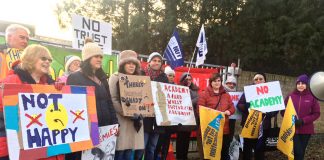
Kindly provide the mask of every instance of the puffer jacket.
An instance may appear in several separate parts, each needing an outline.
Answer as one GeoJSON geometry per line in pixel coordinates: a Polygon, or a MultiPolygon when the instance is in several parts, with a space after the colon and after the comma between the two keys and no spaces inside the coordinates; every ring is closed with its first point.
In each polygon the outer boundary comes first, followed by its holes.
{"type": "MultiPolygon", "coordinates": [[[[19,60],[12,65],[13,69],[14,70],[10,70],[6,78],[1,81],[0,83],[23,84],[36,84],[35,80],[34,80],[28,72],[21,69],[20,70],[19,64],[19,60]]],[[[1,91],[0,94],[0,158],[8,156],[7,140],[6,139],[5,127],[3,114],[2,93],[1,91]]],[[[54,80],[49,77],[51,76],[47,75],[44,75],[37,84],[41,84],[45,85],[54,84],[54,80]]],[[[48,160],[64,160],[64,155],[58,155],[60,156],[55,156],[47,158],[44,159],[48,160]]]]}
{"type": "MultiPolygon", "coordinates": [[[[298,92],[300,91],[296,90],[291,93],[285,98],[285,104],[287,104],[290,96],[291,98],[298,117],[299,120],[300,118],[304,122],[302,126],[296,128],[296,134],[313,134],[315,133],[314,128],[314,121],[319,118],[320,114],[320,106],[318,102],[313,96],[309,90],[305,90],[302,92],[298,92]]],[[[283,111],[282,114],[283,116],[283,111]]]]}
{"type": "MultiPolygon", "coordinates": [[[[198,106],[202,106],[210,108],[223,112],[227,110],[229,111],[231,115],[235,113],[235,108],[230,96],[224,89],[222,86],[219,90],[219,93],[214,93],[214,92],[211,86],[208,86],[199,96],[198,102],[198,106]],[[217,105],[218,101],[220,103],[217,105]]],[[[229,116],[226,115],[225,117],[225,121],[223,133],[225,134],[229,134],[229,116]]],[[[199,114],[199,109],[197,106],[198,111],[197,111],[199,114]]]]}

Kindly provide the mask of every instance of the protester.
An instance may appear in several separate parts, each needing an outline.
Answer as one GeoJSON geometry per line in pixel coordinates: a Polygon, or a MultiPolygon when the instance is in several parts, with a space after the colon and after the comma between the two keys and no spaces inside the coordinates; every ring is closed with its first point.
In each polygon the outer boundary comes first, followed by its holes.
{"type": "MultiPolygon", "coordinates": [[[[225,82],[224,89],[228,92],[236,92],[236,88],[237,82],[236,78],[233,76],[228,76],[225,82]]],[[[230,135],[230,139],[233,139],[235,131],[235,129],[236,119],[229,119],[230,135]]]]}
{"type": "MultiPolygon", "coordinates": [[[[133,51],[129,50],[125,50],[120,53],[120,56],[118,73],[114,73],[109,80],[110,92],[112,97],[112,101],[117,114],[118,121],[120,125],[119,129],[120,133],[118,140],[117,138],[117,143],[115,156],[115,160],[126,160],[131,159],[132,154],[132,150],[144,150],[144,133],[142,125],[143,125],[142,116],[135,113],[133,117],[128,117],[124,116],[120,99],[119,78],[119,74],[134,75],[140,75],[140,63],[137,57],[137,53],[133,51]]],[[[133,157],[137,160],[141,159],[139,151],[135,151],[135,156],[133,157]]]]}
{"type": "MultiPolygon", "coordinates": [[[[243,160],[248,160],[252,159],[252,148],[254,151],[254,159],[261,160],[265,159],[264,158],[264,144],[266,139],[262,138],[262,142],[258,142],[261,144],[257,148],[258,138],[253,139],[251,138],[244,138],[243,153],[243,160]]],[[[243,127],[249,114],[249,110],[250,104],[251,103],[247,102],[246,103],[245,94],[243,94],[240,99],[237,106],[238,110],[242,113],[242,117],[241,126],[243,127]]],[[[273,112],[269,112],[265,114],[262,114],[262,120],[263,118],[262,126],[263,130],[270,129],[271,127],[271,118],[277,115],[277,111],[273,112]]],[[[258,84],[265,83],[266,81],[266,75],[263,73],[257,72],[254,76],[253,80],[253,84],[258,84]]],[[[263,134],[266,135],[265,131],[263,134]]]]}
{"type": "MultiPolygon", "coordinates": [[[[190,139],[191,132],[196,129],[196,126],[182,126],[182,125],[178,127],[178,129],[176,143],[176,158],[179,160],[184,160],[188,159],[187,154],[188,156],[188,151],[189,147],[190,139]]],[[[193,83],[191,74],[187,73],[183,73],[180,78],[180,85],[189,87],[190,91],[191,100],[192,102],[192,106],[194,107],[194,111],[196,111],[197,101],[198,103],[198,96],[199,98],[198,92],[199,88],[193,83]]],[[[196,116],[198,115],[196,114],[195,114],[196,116]]]]}
{"type": "MultiPolygon", "coordinates": [[[[164,132],[164,128],[162,127],[157,127],[155,120],[155,117],[145,117],[144,120],[144,132],[145,152],[145,160],[153,160],[154,158],[154,151],[155,151],[159,136],[159,134],[163,134],[164,132]]],[[[147,76],[149,76],[152,81],[154,81],[168,83],[168,79],[166,75],[163,71],[162,64],[162,57],[158,52],[154,52],[149,55],[147,62],[148,62],[148,65],[143,69],[142,73],[147,76]]]]}
{"type": "MultiPolygon", "coordinates": [[[[113,105],[109,89],[108,80],[107,82],[108,77],[104,72],[101,66],[102,66],[103,53],[100,47],[95,43],[93,43],[91,39],[86,39],[85,45],[82,50],[82,60],[81,67],[80,71],[73,73],[68,77],[67,81],[67,85],[90,86],[95,87],[96,107],[99,127],[108,125],[117,124],[118,120],[116,116],[116,112],[113,105]]],[[[71,153],[66,155],[66,159],[71,160],[81,160],[81,152],[71,153]]]]}
{"type": "MultiPolygon", "coordinates": [[[[49,76],[49,68],[52,61],[52,56],[48,49],[40,45],[33,44],[27,47],[22,54],[21,59],[12,64],[12,68],[9,72],[7,77],[0,82],[2,83],[25,84],[32,84],[49,85],[54,84],[54,80],[49,76]]],[[[0,150],[0,160],[9,160],[5,129],[3,113],[2,96],[0,91],[0,150]]],[[[63,160],[65,156],[61,155],[52,157],[45,159],[52,160],[63,160]]],[[[62,89],[57,87],[56,87],[58,89],[62,89]]]]}
{"type": "MultiPolygon", "coordinates": [[[[154,154],[154,159],[158,159],[160,152],[161,154],[160,159],[162,160],[166,160],[167,158],[167,154],[168,154],[171,137],[171,134],[175,133],[176,127],[178,126],[167,126],[163,128],[165,132],[164,134],[160,134],[157,144],[154,154]]],[[[164,70],[164,72],[167,76],[169,85],[170,84],[175,84],[174,80],[175,78],[175,72],[170,66],[166,66],[164,70]]]]}
{"type": "MultiPolygon", "coordinates": [[[[303,160],[308,143],[309,140],[312,134],[315,134],[313,122],[319,118],[320,114],[320,107],[318,102],[311,93],[308,88],[309,79],[307,75],[303,74],[298,77],[296,81],[296,89],[285,98],[285,104],[289,103],[288,102],[289,97],[291,97],[297,116],[295,120],[295,129],[296,127],[295,134],[293,139],[294,145],[294,159],[297,160],[303,160]]],[[[284,116],[284,111],[280,113],[284,116]]]]}
{"type": "MultiPolygon", "coordinates": [[[[7,58],[7,49],[10,48],[14,48],[19,50],[23,50],[27,47],[29,39],[29,35],[30,33],[29,29],[21,25],[15,24],[11,24],[6,28],[5,35],[6,45],[0,46],[0,58],[2,62],[1,61],[0,75],[0,79],[1,79],[5,78],[7,74],[9,69],[8,67],[9,62],[9,58],[7,58]]],[[[20,56],[18,55],[19,56],[10,57],[10,61],[12,61],[12,62],[19,59],[20,56]]]]}
{"type": "Polygon", "coordinates": [[[80,68],[81,59],[77,56],[76,56],[71,55],[66,57],[65,68],[65,72],[62,76],[58,78],[58,82],[66,83],[67,79],[70,74],[75,72],[79,70],[80,68]]]}
{"type": "MultiPolygon", "coordinates": [[[[209,79],[209,85],[199,96],[198,102],[198,106],[202,106],[214,109],[224,113],[225,117],[225,122],[223,130],[223,138],[221,155],[221,159],[225,160],[229,160],[230,159],[229,154],[229,148],[231,140],[229,134],[230,133],[229,126],[229,116],[235,113],[235,109],[233,103],[229,94],[227,93],[222,85],[222,82],[221,75],[217,73],[213,73],[209,79]]],[[[203,159],[203,151],[201,135],[200,127],[198,127],[198,130],[197,141],[199,145],[199,151],[201,159],[203,159]]]]}

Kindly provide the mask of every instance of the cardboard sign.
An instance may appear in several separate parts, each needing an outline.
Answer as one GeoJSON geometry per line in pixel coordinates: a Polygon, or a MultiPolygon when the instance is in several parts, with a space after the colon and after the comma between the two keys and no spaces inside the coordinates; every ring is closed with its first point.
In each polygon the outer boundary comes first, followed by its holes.
{"type": "Polygon", "coordinates": [[[153,97],[155,114],[156,118],[157,125],[162,126],[179,125],[177,124],[188,125],[196,125],[196,124],[190,93],[190,88],[183,86],[164,83],[159,82],[155,82],[151,81],[152,89],[152,93],[153,97]]]}
{"type": "Polygon", "coordinates": [[[91,160],[95,159],[106,160],[114,160],[115,154],[116,142],[117,138],[116,134],[118,131],[118,124],[114,124],[116,125],[111,125],[100,127],[99,128],[100,135],[99,136],[100,144],[94,148],[88,150],[82,151],[82,160],[91,160]]]}
{"type": "Polygon", "coordinates": [[[56,90],[54,86],[46,85],[31,85],[3,84],[3,97],[4,113],[10,160],[22,159],[26,160],[31,159],[38,159],[88,149],[99,143],[99,137],[97,117],[95,104],[94,87],[64,86],[61,91],[56,90]]]}
{"type": "Polygon", "coordinates": [[[82,49],[84,45],[84,40],[87,36],[88,37],[92,38],[94,42],[95,42],[100,46],[102,47],[104,53],[107,54],[111,54],[112,38],[112,25],[108,23],[90,19],[77,15],[72,15],[73,35],[74,39],[72,43],[72,47],[76,49],[82,49]]]}
{"type": "Polygon", "coordinates": [[[0,52],[0,79],[2,79],[6,77],[8,72],[11,67],[12,63],[20,59],[22,52],[21,50],[13,48],[8,48],[0,52]]]}
{"type": "Polygon", "coordinates": [[[228,118],[231,119],[241,119],[242,116],[240,111],[237,109],[237,105],[240,99],[243,94],[243,92],[227,92],[230,94],[232,102],[233,102],[235,109],[235,113],[228,118]]]}
{"type": "Polygon", "coordinates": [[[257,84],[258,85],[245,86],[244,89],[245,94],[247,103],[248,102],[250,102],[250,108],[253,109],[258,110],[264,113],[269,112],[281,110],[285,109],[285,107],[279,81],[274,81],[276,82],[272,82],[257,84]]]}
{"type": "Polygon", "coordinates": [[[211,159],[220,160],[221,156],[223,132],[223,130],[225,122],[225,116],[222,112],[202,106],[199,106],[200,121],[202,140],[204,156],[205,159],[211,159]]]}
{"type": "Polygon", "coordinates": [[[124,116],[133,116],[135,112],[137,114],[141,114],[145,117],[154,117],[153,98],[152,99],[151,84],[150,77],[146,76],[139,76],[129,75],[119,74],[120,101],[122,105],[123,111],[124,116]]]}

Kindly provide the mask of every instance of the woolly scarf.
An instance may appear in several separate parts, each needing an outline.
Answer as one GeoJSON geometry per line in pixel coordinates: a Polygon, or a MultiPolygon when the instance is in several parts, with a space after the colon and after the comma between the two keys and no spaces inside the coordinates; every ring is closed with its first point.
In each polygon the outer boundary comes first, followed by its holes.
{"type": "Polygon", "coordinates": [[[151,66],[147,65],[144,69],[145,75],[150,76],[151,81],[152,80],[156,80],[154,79],[156,78],[163,72],[160,70],[156,71],[149,67],[151,66]]]}

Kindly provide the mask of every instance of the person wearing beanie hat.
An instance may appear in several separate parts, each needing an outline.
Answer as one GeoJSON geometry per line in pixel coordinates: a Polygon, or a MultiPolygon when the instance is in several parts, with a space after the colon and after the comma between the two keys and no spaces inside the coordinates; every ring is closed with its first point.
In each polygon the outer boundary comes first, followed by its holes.
{"type": "MultiPolygon", "coordinates": [[[[295,134],[293,138],[294,147],[294,156],[296,160],[303,160],[308,143],[309,139],[310,139],[311,135],[315,134],[314,125],[314,121],[320,117],[320,107],[319,103],[309,90],[307,86],[309,82],[309,78],[305,73],[297,77],[296,84],[296,89],[288,95],[285,99],[285,104],[287,105],[290,96],[297,114],[295,118],[295,134]]],[[[285,109],[281,113],[283,117],[285,109]]]]}
{"type": "MultiPolygon", "coordinates": [[[[158,127],[157,125],[154,117],[145,117],[144,120],[144,137],[146,146],[145,147],[145,159],[149,160],[153,160],[155,151],[159,137],[159,134],[165,134],[165,127],[158,127]]],[[[150,77],[151,81],[155,81],[159,82],[168,83],[168,79],[166,74],[164,72],[162,66],[162,57],[159,53],[155,52],[154,52],[149,55],[148,62],[147,66],[142,70],[142,74],[150,77]]],[[[144,155],[144,153],[141,154],[144,155]]]]}
{"type": "Polygon", "coordinates": [[[70,74],[79,70],[80,68],[81,59],[77,56],[71,55],[69,56],[67,56],[66,59],[65,68],[65,72],[62,76],[58,78],[58,82],[61,82],[65,84],[67,80],[67,78],[70,74]]]}
{"type": "Polygon", "coordinates": [[[236,78],[233,76],[228,76],[225,82],[225,83],[224,87],[227,92],[234,92],[236,91],[236,87],[237,83],[236,78]]]}
{"type": "Polygon", "coordinates": [[[137,57],[137,53],[131,50],[125,50],[120,53],[118,66],[119,66],[118,72],[112,74],[109,80],[110,92],[112,99],[113,105],[117,113],[118,121],[120,125],[119,130],[120,134],[117,140],[116,148],[115,159],[131,159],[132,150],[135,150],[135,154],[134,156],[135,160],[139,160],[142,155],[144,148],[144,136],[143,123],[143,119],[142,115],[134,114],[133,118],[124,116],[120,99],[119,78],[119,74],[134,75],[140,75],[140,63],[137,57]]]}
{"type": "MultiPolygon", "coordinates": [[[[118,120],[116,116],[116,113],[109,90],[108,77],[102,68],[102,62],[103,54],[100,47],[95,43],[89,42],[82,48],[82,62],[80,68],[80,70],[69,75],[67,79],[67,85],[90,86],[94,88],[95,102],[97,111],[98,127],[109,125],[118,124],[118,120]]],[[[81,152],[67,153],[65,158],[71,160],[81,159],[81,152]]]]}
{"type": "MultiPolygon", "coordinates": [[[[248,138],[244,138],[243,153],[243,159],[250,159],[254,156],[254,159],[262,160],[265,159],[264,156],[264,145],[261,145],[257,147],[257,143],[259,143],[265,144],[266,137],[261,139],[263,141],[259,142],[258,141],[258,139],[248,138]],[[253,156],[252,154],[254,150],[254,154],[253,156]]],[[[240,99],[237,106],[237,109],[242,113],[241,126],[244,127],[246,121],[249,114],[254,112],[249,112],[250,104],[249,102],[246,102],[245,94],[244,92],[240,99]]],[[[268,131],[271,127],[271,119],[277,115],[279,111],[274,111],[272,112],[262,113],[263,120],[262,123],[262,127],[264,131],[263,134],[266,135],[268,134],[267,129],[268,131]]],[[[267,74],[260,72],[258,72],[254,74],[253,79],[253,85],[265,83],[267,82],[266,75],[267,74]]]]}
{"type": "MultiPolygon", "coordinates": [[[[190,141],[190,136],[192,131],[196,129],[196,126],[191,126],[185,125],[187,126],[180,125],[182,126],[178,126],[177,132],[176,143],[176,159],[188,159],[187,154],[188,156],[188,152],[190,141]]],[[[196,109],[199,95],[198,94],[199,89],[193,82],[192,76],[190,73],[186,72],[182,74],[180,78],[179,85],[185,86],[189,87],[190,91],[190,95],[192,103],[194,110],[195,117],[197,118],[196,109]]]]}
{"type": "Polygon", "coordinates": [[[174,84],[175,82],[174,81],[175,75],[175,71],[173,70],[172,69],[170,66],[166,66],[168,67],[165,67],[164,73],[167,75],[169,83],[174,84]]]}
{"type": "MultiPolygon", "coordinates": [[[[227,93],[222,85],[222,78],[220,74],[219,73],[215,73],[210,76],[209,80],[209,84],[204,91],[199,94],[198,103],[197,107],[198,106],[204,106],[224,113],[225,117],[225,121],[223,129],[223,138],[221,154],[221,159],[227,160],[230,159],[229,154],[229,149],[231,140],[229,127],[229,116],[235,113],[235,108],[230,95],[227,93]]],[[[202,134],[200,130],[200,127],[198,125],[197,136],[197,141],[199,145],[199,151],[201,159],[204,159],[203,153],[202,140],[201,141],[202,134]]],[[[197,113],[199,113],[199,108],[197,108],[197,113]]]]}

